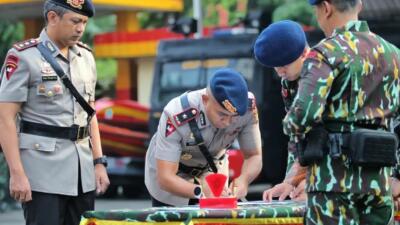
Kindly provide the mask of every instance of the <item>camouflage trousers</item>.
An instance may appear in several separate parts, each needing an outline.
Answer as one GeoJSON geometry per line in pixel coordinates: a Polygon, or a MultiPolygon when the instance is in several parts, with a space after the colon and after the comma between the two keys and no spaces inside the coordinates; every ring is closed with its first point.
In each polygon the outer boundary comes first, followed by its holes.
{"type": "Polygon", "coordinates": [[[309,225],[383,225],[394,224],[394,207],[391,195],[383,196],[379,196],[367,194],[339,193],[333,192],[309,192],[308,194],[307,207],[305,217],[304,224],[309,225]]]}

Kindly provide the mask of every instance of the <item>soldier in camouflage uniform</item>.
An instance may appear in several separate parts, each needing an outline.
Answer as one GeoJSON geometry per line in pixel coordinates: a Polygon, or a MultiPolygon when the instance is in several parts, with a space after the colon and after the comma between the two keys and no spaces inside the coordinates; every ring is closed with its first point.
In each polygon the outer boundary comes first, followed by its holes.
{"type": "MultiPolygon", "coordinates": [[[[313,125],[322,122],[327,130],[331,133],[340,133],[351,132],[360,127],[379,128],[388,129],[390,121],[399,110],[399,84],[400,52],[396,47],[370,31],[365,21],[358,21],[358,14],[361,9],[361,0],[309,0],[310,4],[314,5],[318,21],[327,38],[323,40],[312,49],[305,62],[299,83],[298,93],[293,104],[283,122],[285,133],[292,136],[301,136],[308,132],[313,125]]],[[[350,165],[348,155],[342,154],[336,159],[325,153],[321,161],[308,167],[307,176],[307,192],[308,197],[305,224],[388,224],[393,223],[393,203],[390,185],[391,167],[381,167],[375,168],[350,165]]]]}
{"type": "MultiPolygon", "coordinates": [[[[255,43],[254,50],[254,54],[259,63],[267,67],[273,67],[276,71],[278,76],[282,78],[281,82],[282,86],[282,96],[286,110],[288,111],[292,103],[297,92],[298,81],[303,63],[309,51],[304,31],[298,23],[288,20],[283,20],[270,25],[261,32],[255,43]]],[[[293,200],[304,200],[306,196],[304,191],[305,183],[305,176],[306,168],[300,166],[297,160],[297,156],[295,150],[295,143],[289,140],[288,147],[288,159],[286,176],[283,182],[274,186],[274,187],[263,192],[263,199],[266,201],[271,201],[273,197],[279,197],[280,202],[290,195],[293,200]]]]}

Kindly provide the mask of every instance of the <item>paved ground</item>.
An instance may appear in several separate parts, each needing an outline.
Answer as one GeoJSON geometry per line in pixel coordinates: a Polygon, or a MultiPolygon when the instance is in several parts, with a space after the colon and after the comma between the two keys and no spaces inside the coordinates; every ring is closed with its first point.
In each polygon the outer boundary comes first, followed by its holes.
{"type": "MultiPolygon", "coordinates": [[[[149,200],[135,200],[131,199],[129,200],[123,199],[113,200],[99,199],[97,200],[96,201],[96,210],[122,209],[139,209],[151,207],[151,201],[149,200]]],[[[22,210],[12,210],[14,211],[9,211],[4,213],[0,213],[0,224],[3,225],[25,225],[22,213],[22,210]]]]}

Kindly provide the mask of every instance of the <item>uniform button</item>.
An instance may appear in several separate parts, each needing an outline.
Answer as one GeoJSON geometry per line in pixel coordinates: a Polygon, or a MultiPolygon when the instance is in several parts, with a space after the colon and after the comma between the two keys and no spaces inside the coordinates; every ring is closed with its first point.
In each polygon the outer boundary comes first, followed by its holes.
{"type": "Polygon", "coordinates": [[[34,145],[35,149],[39,149],[40,148],[40,144],[36,144],[34,145]]]}

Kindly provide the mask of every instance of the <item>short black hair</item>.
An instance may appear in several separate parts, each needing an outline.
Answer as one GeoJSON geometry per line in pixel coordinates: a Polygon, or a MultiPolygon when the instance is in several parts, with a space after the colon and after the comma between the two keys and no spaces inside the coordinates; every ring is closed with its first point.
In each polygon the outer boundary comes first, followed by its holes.
{"type": "Polygon", "coordinates": [[[53,3],[50,1],[46,1],[44,4],[43,10],[43,14],[45,21],[46,26],[48,22],[48,20],[47,16],[48,12],[53,11],[60,17],[61,17],[68,12],[68,9],[65,8],[57,5],[53,3]]]}
{"type": "Polygon", "coordinates": [[[329,0],[330,3],[335,6],[336,9],[341,12],[346,12],[355,9],[356,6],[360,3],[361,3],[361,0],[329,0]]]}

